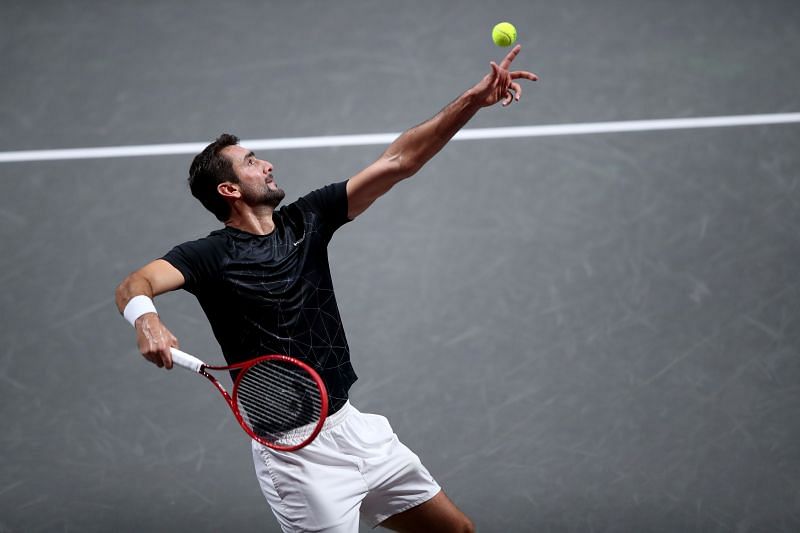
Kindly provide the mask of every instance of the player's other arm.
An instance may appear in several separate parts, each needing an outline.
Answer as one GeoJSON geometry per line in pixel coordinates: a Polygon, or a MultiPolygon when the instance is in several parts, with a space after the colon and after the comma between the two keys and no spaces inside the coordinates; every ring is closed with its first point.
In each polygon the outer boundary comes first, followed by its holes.
{"type": "Polygon", "coordinates": [[[509,66],[522,48],[517,44],[500,64],[490,63],[491,71],[478,83],[449,104],[436,115],[425,122],[406,131],[392,143],[377,161],[354,176],[347,182],[348,218],[353,219],[369,207],[376,199],[384,194],[400,181],[413,175],[446,145],[453,136],[475,115],[480,108],[490,106],[502,101],[502,106],[508,106],[515,100],[519,100],[522,92],[521,86],[515,80],[520,79],[537,80],[536,74],[525,71],[509,71],[509,66]]]}
{"type": "MultiPolygon", "coordinates": [[[[116,289],[115,299],[118,309],[122,314],[129,301],[137,296],[145,296],[151,298],[163,293],[180,288],[185,282],[183,274],[168,262],[159,258],[127,276],[116,289]]],[[[139,350],[145,358],[160,367],[172,368],[172,363],[170,347],[178,347],[178,342],[176,338],[161,321],[157,313],[150,312],[142,315],[135,321],[135,326],[139,350]]]]}

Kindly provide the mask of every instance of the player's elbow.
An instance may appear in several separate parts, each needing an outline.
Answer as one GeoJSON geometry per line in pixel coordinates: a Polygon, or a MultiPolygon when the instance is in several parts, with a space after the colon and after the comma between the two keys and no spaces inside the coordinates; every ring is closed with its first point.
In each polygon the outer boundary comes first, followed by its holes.
{"type": "Polygon", "coordinates": [[[461,529],[459,530],[463,533],[475,533],[476,529],[474,523],[468,517],[464,516],[464,521],[461,525],[461,529]]]}
{"type": "Polygon", "coordinates": [[[406,178],[413,176],[424,166],[428,159],[421,154],[411,154],[403,161],[401,174],[406,178]]]}
{"type": "Polygon", "coordinates": [[[384,162],[387,167],[388,173],[397,181],[410,177],[417,173],[424,164],[420,157],[406,151],[384,154],[384,162]]]}
{"type": "Polygon", "coordinates": [[[121,283],[115,288],[115,301],[121,313],[124,308],[125,304],[129,301],[131,297],[146,292],[142,290],[146,284],[149,288],[149,284],[146,279],[137,272],[133,272],[123,279],[121,283]]]}
{"type": "Polygon", "coordinates": [[[129,299],[130,291],[131,280],[132,274],[122,280],[117,286],[115,290],[115,301],[118,307],[121,310],[124,303],[129,299]]]}

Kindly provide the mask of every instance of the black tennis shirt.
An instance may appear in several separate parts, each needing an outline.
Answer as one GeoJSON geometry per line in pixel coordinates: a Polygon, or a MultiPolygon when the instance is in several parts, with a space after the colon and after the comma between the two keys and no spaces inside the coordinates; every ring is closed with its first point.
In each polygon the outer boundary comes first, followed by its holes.
{"type": "Polygon", "coordinates": [[[227,226],[203,238],[176,246],[163,257],[184,275],[184,289],[196,296],[208,319],[226,360],[232,364],[266,354],[286,354],[306,361],[319,372],[328,389],[332,410],[338,409],[348,397],[348,391],[357,378],[350,362],[349,349],[332,285],[327,248],[334,232],[349,220],[345,181],[320,188],[273,212],[274,231],[267,235],[255,235],[227,226]]]}

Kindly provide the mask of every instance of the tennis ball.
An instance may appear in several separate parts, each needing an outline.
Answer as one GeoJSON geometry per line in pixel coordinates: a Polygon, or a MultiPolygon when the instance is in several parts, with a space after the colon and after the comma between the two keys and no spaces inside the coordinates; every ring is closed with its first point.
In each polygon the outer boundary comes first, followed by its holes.
{"type": "Polygon", "coordinates": [[[517,32],[515,27],[509,22],[500,22],[493,27],[492,34],[492,39],[495,44],[502,47],[507,47],[513,44],[517,38],[517,32]]]}

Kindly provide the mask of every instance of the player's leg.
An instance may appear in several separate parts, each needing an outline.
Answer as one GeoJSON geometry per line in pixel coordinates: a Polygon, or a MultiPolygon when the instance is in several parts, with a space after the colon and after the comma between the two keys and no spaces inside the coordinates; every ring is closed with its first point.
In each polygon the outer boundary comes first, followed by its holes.
{"type": "Polygon", "coordinates": [[[348,427],[357,438],[352,441],[348,450],[351,454],[362,458],[362,473],[370,490],[362,501],[361,510],[362,519],[370,526],[381,526],[400,531],[468,532],[473,530],[471,522],[450,500],[416,455],[398,439],[387,419],[382,416],[357,412],[349,421],[348,427]]]}
{"type": "Polygon", "coordinates": [[[322,431],[310,445],[293,452],[282,452],[269,449],[253,441],[252,448],[256,474],[263,493],[284,532],[321,531],[328,533],[357,533],[360,519],[359,510],[367,488],[360,471],[361,462],[357,458],[341,453],[337,441],[337,429],[347,418],[350,408],[346,406],[327,419],[322,431]]]}
{"type": "Polygon", "coordinates": [[[432,531],[444,533],[471,533],[475,531],[472,521],[454,505],[444,492],[440,491],[435,497],[417,506],[392,516],[381,523],[380,526],[394,531],[411,533],[415,532],[432,531]]]}
{"type": "Polygon", "coordinates": [[[317,465],[299,458],[295,452],[294,461],[287,462],[272,451],[254,442],[253,455],[257,478],[263,494],[284,533],[296,533],[306,531],[324,531],[328,533],[358,533],[360,519],[359,510],[360,502],[366,489],[355,465],[337,464],[317,465]]]}

